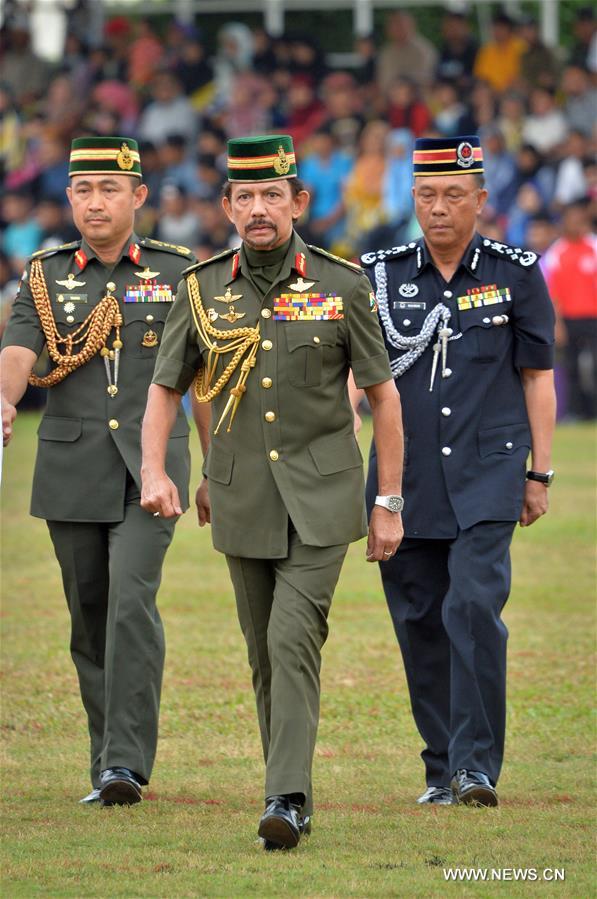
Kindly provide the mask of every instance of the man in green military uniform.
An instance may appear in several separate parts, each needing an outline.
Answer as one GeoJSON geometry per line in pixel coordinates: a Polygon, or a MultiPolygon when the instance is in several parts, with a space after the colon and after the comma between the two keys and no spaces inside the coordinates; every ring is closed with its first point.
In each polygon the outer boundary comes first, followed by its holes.
{"type": "Polygon", "coordinates": [[[143,427],[142,508],[169,518],[181,507],[176,488],[164,469],[167,440],[182,396],[197,374],[196,401],[213,405],[212,434],[204,466],[205,480],[197,492],[200,520],[212,520],[214,547],[225,553],[235,592],[239,619],[247,644],[266,766],[265,811],[258,828],[267,849],[292,848],[309,828],[312,809],[311,771],[319,713],[319,672],[330,604],[348,544],[366,534],[362,459],[355,440],[346,384],[349,368],[368,395],[383,456],[379,480],[380,505],[370,521],[368,560],[390,559],[400,542],[402,430],[398,395],[392,381],[370,284],[360,268],[305,244],[292,228],[310,199],[298,180],[292,141],[287,135],[230,140],[224,209],[243,240],[241,248],[187,269],[158,356],[143,427]]]}
{"type": "MultiPolygon", "coordinates": [[[[140,509],[140,426],[155,360],[181,272],[194,258],[188,249],[139,238],[133,232],[134,214],[147,198],[136,142],[125,138],[91,138],[73,140],[67,193],[82,240],[34,254],[27,265],[2,343],[2,416],[4,444],[10,440],[17,404],[29,383],[49,387],[47,407],[40,424],[31,509],[32,515],[46,519],[61,571],[72,623],[71,652],[76,666],[91,739],[91,793],[81,801],[131,805],[141,799],[141,786],[149,782],[156,750],[164,649],[163,627],[155,604],[163,559],[173,535],[174,522],[152,517],[140,509]],[[54,367],[46,377],[32,376],[32,368],[45,345],[54,367]]],[[[189,467],[187,422],[182,410],[176,419],[168,445],[166,469],[180,490],[180,511],[187,506],[189,467]]]]}

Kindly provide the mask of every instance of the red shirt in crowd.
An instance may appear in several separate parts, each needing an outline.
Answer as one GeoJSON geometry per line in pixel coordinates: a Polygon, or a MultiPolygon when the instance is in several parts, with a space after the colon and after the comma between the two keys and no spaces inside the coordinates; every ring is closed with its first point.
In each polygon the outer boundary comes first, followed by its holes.
{"type": "Polygon", "coordinates": [[[597,235],[587,235],[577,240],[572,240],[562,237],[553,244],[546,256],[546,265],[548,285],[553,300],[562,318],[597,318],[597,235]]]}

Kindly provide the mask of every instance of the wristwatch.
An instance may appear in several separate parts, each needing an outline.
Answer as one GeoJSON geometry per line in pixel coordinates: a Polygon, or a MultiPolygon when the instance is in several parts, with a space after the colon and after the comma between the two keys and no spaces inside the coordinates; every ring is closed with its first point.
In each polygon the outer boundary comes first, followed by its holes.
{"type": "Polygon", "coordinates": [[[375,504],[384,507],[394,514],[402,511],[404,507],[404,500],[402,496],[398,495],[394,495],[382,496],[378,495],[375,500],[375,504]]]}
{"type": "Polygon", "coordinates": [[[526,472],[526,477],[528,480],[537,481],[543,484],[548,487],[552,484],[555,474],[554,470],[550,470],[544,473],[531,470],[526,472]]]}

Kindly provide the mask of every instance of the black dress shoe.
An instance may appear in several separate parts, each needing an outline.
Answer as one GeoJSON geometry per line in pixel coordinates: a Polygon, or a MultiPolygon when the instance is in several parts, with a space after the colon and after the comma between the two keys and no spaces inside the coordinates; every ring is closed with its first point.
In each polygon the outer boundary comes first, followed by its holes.
{"type": "Polygon", "coordinates": [[[430,786],[416,801],[419,804],[451,805],[455,803],[451,788],[445,787],[430,786]]]}
{"type": "Polygon", "coordinates": [[[266,810],[259,823],[258,834],[264,841],[264,848],[268,851],[280,849],[291,849],[298,845],[304,825],[301,815],[301,807],[292,803],[288,797],[283,795],[270,797],[266,800],[266,810]]]}
{"type": "Polygon", "coordinates": [[[120,767],[116,767],[103,770],[100,776],[101,783],[100,796],[102,806],[125,805],[134,805],[142,800],[141,786],[135,773],[128,768],[120,767]]]}
{"type": "Polygon", "coordinates": [[[452,792],[457,803],[487,807],[497,807],[499,803],[496,789],[486,774],[481,772],[464,769],[458,769],[451,782],[452,792]]]}

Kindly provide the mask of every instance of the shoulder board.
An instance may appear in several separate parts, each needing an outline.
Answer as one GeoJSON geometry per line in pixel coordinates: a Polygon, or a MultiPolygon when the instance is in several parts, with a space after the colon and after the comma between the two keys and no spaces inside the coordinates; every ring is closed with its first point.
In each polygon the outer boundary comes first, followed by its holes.
{"type": "Polygon", "coordinates": [[[532,266],[538,260],[539,256],[535,252],[517,247],[513,247],[484,237],[482,244],[484,252],[511,262],[525,268],[532,266]]]}
{"type": "Polygon", "coordinates": [[[312,245],[307,245],[310,250],[347,267],[356,273],[360,273],[363,271],[361,266],[329,252],[319,247],[312,245]]]}
{"type": "Polygon", "coordinates": [[[139,245],[147,248],[148,249],[154,249],[188,257],[188,258],[192,256],[192,251],[188,248],[184,246],[174,245],[149,238],[144,238],[139,241],[139,245]]]}
{"type": "Polygon", "coordinates": [[[367,253],[361,256],[361,264],[364,266],[371,266],[378,262],[393,258],[397,258],[410,255],[417,249],[417,243],[413,241],[406,245],[396,246],[388,249],[384,249],[367,253]]]}
{"type": "Polygon", "coordinates": [[[57,246],[44,249],[37,251],[31,255],[30,259],[42,259],[60,252],[64,252],[74,250],[80,248],[80,240],[57,246]]]}
{"type": "Polygon", "coordinates": [[[182,275],[184,277],[192,272],[204,267],[216,261],[219,261],[238,252],[238,248],[226,249],[220,253],[213,256],[208,259],[197,262],[183,270],[182,275]]]}

